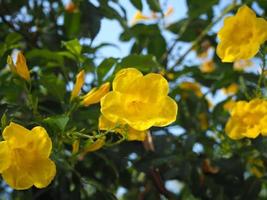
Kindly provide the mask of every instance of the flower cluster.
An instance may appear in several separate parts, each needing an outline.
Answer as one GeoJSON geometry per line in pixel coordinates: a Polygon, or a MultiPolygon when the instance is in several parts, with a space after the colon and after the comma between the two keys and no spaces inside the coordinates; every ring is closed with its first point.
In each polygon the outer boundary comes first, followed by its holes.
{"type": "Polygon", "coordinates": [[[266,126],[267,122],[267,101],[262,99],[254,99],[248,102],[244,101],[239,101],[235,103],[231,109],[230,114],[231,116],[226,125],[225,130],[228,136],[232,139],[240,139],[244,137],[253,138],[255,138],[261,134],[266,136],[267,134],[267,130],[266,126]]]}

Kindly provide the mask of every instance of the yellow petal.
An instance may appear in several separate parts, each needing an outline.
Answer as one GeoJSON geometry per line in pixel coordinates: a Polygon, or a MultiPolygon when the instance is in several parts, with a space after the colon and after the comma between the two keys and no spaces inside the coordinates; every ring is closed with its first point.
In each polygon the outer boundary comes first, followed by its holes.
{"type": "Polygon", "coordinates": [[[11,149],[12,148],[20,148],[25,146],[29,143],[31,136],[30,137],[31,132],[29,130],[18,124],[12,122],[4,129],[3,133],[3,137],[7,142],[11,149]]]}
{"type": "Polygon", "coordinates": [[[159,126],[161,127],[166,126],[172,123],[176,120],[176,118],[178,111],[178,106],[176,102],[171,98],[167,96],[167,97],[164,98],[164,101],[161,102],[162,104],[158,114],[156,114],[155,119],[156,119],[154,124],[156,125],[154,126],[159,126]]]}
{"type": "Polygon", "coordinates": [[[84,106],[88,106],[92,104],[94,104],[100,102],[101,98],[105,96],[109,91],[110,87],[110,83],[108,82],[102,85],[97,89],[98,88],[94,88],[88,93],[84,96],[83,103],[84,106]]]}
{"type": "Polygon", "coordinates": [[[32,167],[28,168],[28,172],[30,175],[34,185],[38,188],[44,188],[48,186],[54,178],[54,177],[56,173],[56,168],[55,164],[52,160],[48,159],[43,159],[39,160],[36,160],[36,161],[32,167]]]}
{"type": "Polygon", "coordinates": [[[52,142],[49,136],[44,128],[40,126],[36,126],[38,127],[34,127],[31,131],[31,135],[33,136],[32,140],[33,141],[29,144],[32,145],[31,149],[35,149],[34,150],[37,154],[38,152],[38,156],[44,158],[48,158],[51,152],[52,148],[52,142]]]}
{"type": "Polygon", "coordinates": [[[26,63],[26,59],[25,58],[21,52],[19,52],[17,56],[16,66],[16,70],[17,74],[23,78],[24,79],[28,81],[30,80],[30,74],[26,63]]]}
{"type": "Polygon", "coordinates": [[[84,75],[84,70],[82,70],[77,74],[76,79],[76,80],[74,88],[72,91],[71,96],[71,100],[76,97],[77,97],[84,83],[84,79],[85,73],[84,75]]]}
{"type": "Polygon", "coordinates": [[[141,11],[137,11],[134,15],[132,20],[131,23],[132,24],[134,24],[142,20],[147,20],[151,18],[149,17],[148,17],[144,15],[143,15],[141,11]]]}
{"type": "Polygon", "coordinates": [[[91,143],[86,146],[83,150],[83,154],[84,154],[95,151],[99,150],[105,143],[105,137],[103,137],[98,139],[93,143],[91,143]]]}
{"type": "Polygon", "coordinates": [[[23,190],[28,189],[33,186],[33,182],[31,178],[24,170],[20,169],[17,165],[14,164],[9,167],[9,168],[4,171],[3,170],[2,176],[4,180],[8,185],[14,189],[19,190],[23,190]]]}
{"type": "Polygon", "coordinates": [[[118,92],[125,93],[129,93],[129,89],[137,82],[136,80],[144,75],[141,72],[134,68],[127,68],[121,70],[116,74],[112,84],[113,90],[118,92]]]}
{"type": "Polygon", "coordinates": [[[1,143],[0,141],[0,173],[1,173],[9,167],[11,162],[11,157],[10,150],[6,141],[2,141],[1,143]]]}

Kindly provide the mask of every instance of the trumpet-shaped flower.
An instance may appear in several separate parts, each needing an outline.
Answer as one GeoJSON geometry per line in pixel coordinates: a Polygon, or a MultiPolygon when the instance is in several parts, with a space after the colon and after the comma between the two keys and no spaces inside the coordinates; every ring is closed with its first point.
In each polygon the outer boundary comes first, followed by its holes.
{"type": "Polygon", "coordinates": [[[259,50],[260,45],[266,41],[267,37],[267,22],[262,18],[257,18],[255,12],[245,5],[240,8],[235,16],[230,16],[225,18],[223,27],[218,33],[218,37],[220,41],[217,47],[217,52],[218,56],[222,59],[222,62],[231,62],[242,59],[249,59],[256,55],[259,50]]]}
{"type": "Polygon", "coordinates": [[[167,95],[169,90],[167,81],[160,74],[150,73],[144,76],[141,72],[134,68],[121,69],[118,73],[117,73],[113,82],[113,90],[104,96],[101,100],[101,113],[110,121],[116,124],[127,124],[134,129],[140,131],[146,130],[153,126],[157,126],[162,127],[168,125],[176,120],[176,118],[178,107],[175,101],[167,95]]]}
{"type": "Polygon", "coordinates": [[[133,17],[132,22],[131,20],[131,24],[134,24],[138,22],[143,20],[147,20],[151,19],[151,17],[145,16],[142,12],[138,10],[133,17]]]}
{"type": "Polygon", "coordinates": [[[100,102],[101,98],[106,95],[109,91],[110,87],[110,83],[108,82],[102,85],[98,88],[94,88],[86,94],[83,98],[83,104],[84,106],[88,106],[92,104],[96,104],[96,103],[100,102]]]}
{"type": "Polygon", "coordinates": [[[82,70],[77,74],[76,79],[75,85],[74,87],[71,94],[71,100],[78,96],[81,89],[84,83],[84,76],[85,78],[84,70],[82,70]]]}
{"type": "Polygon", "coordinates": [[[48,186],[53,179],[56,173],[56,167],[53,161],[49,159],[51,152],[52,146],[52,142],[45,129],[39,126],[35,127],[31,130],[29,130],[15,123],[10,123],[10,125],[5,128],[3,132],[4,141],[0,142],[0,172],[3,178],[9,186],[14,189],[21,190],[30,188],[34,185],[38,188],[43,188],[48,186]]]}
{"type": "Polygon", "coordinates": [[[15,73],[27,81],[31,80],[30,79],[30,75],[26,62],[26,60],[23,54],[21,53],[23,52],[19,52],[17,55],[17,58],[15,66],[12,59],[9,55],[7,61],[7,62],[12,72],[15,73]]]}
{"type": "Polygon", "coordinates": [[[130,127],[126,124],[119,124],[119,125],[110,121],[107,119],[102,115],[101,115],[99,119],[99,129],[102,130],[113,132],[115,132],[119,133],[123,135],[126,135],[128,140],[131,141],[135,140],[140,141],[144,141],[146,137],[147,131],[139,131],[134,129],[130,127]]]}
{"type": "Polygon", "coordinates": [[[226,125],[225,130],[229,137],[233,139],[240,139],[244,137],[253,138],[255,138],[260,134],[267,136],[267,101],[266,101],[262,99],[254,99],[248,102],[244,101],[239,101],[234,104],[232,110],[231,108],[230,114],[231,116],[226,125]]]}

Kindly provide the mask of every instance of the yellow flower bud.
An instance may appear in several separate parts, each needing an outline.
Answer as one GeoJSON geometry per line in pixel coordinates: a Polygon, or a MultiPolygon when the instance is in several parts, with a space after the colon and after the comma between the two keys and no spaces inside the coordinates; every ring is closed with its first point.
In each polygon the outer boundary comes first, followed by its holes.
{"type": "Polygon", "coordinates": [[[80,140],[78,139],[74,141],[72,145],[72,153],[74,154],[78,153],[79,150],[80,140]]]}
{"type": "Polygon", "coordinates": [[[30,75],[26,62],[26,60],[23,54],[21,53],[23,52],[19,52],[17,55],[17,58],[15,66],[13,62],[13,61],[11,57],[12,56],[8,56],[7,61],[7,63],[10,69],[13,73],[15,73],[25,80],[28,81],[30,80],[30,75]]]}
{"type": "Polygon", "coordinates": [[[109,91],[110,87],[110,83],[108,82],[102,85],[98,88],[94,88],[86,94],[83,98],[83,104],[84,106],[88,106],[92,104],[96,104],[96,103],[100,102],[101,98],[105,96],[109,91]]]}
{"type": "Polygon", "coordinates": [[[82,154],[84,155],[90,152],[96,151],[100,149],[103,145],[104,147],[105,141],[105,137],[102,137],[96,140],[96,141],[92,143],[91,141],[87,143],[87,144],[83,150],[82,154]]]}
{"type": "Polygon", "coordinates": [[[227,87],[222,89],[225,94],[230,95],[236,94],[239,89],[239,88],[238,84],[234,83],[231,84],[227,87]]]}
{"type": "Polygon", "coordinates": [[[79,93],[84,83],[84,76],[85,78],[84,70],[82,70],[77,74],[76,79],[76,80],[74,88],[72,91],[71,96],[71,100],[78,96],[79,93]]]}

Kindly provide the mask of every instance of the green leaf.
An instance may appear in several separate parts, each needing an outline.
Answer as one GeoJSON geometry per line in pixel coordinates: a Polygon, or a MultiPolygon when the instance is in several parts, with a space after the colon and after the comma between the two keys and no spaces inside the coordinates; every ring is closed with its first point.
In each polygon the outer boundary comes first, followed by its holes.
{"type": "Polygon", "coordinates": [[[22,36],[20,34],[16,33],[10,33],[5,39],[6,44],[9,46],[18,42],[22,39],[22,36]]]}
{"type": "Polygon", "coordinates": [[[195,18],[204,13],[206,13],[210,11],[213,5],[217,4],[218,2],[218,0],[206,0],[204,4],[203,1],[197,0],[187,0],[188,10],[188,14],[190,18],[195,18]]]}
{"type": "Polygon", "coordinates": [[[79,34],[80,27],[81,13],[79,12],[75,12],[71,13],[65,12],[64,17],[64,27],[67,37],[71,39],[77,37],[79,34]]]}
{"type": "Polygon", "coordinates": [[[62,43],[65,47],[68,50],[73,54],[78,57],[80,56],[82,49],[82,47],[79,42],[78,39],[74,39],[69,41],[63,42],[62,43]]]}
{"type": "Polygon", "coordinates": [[[7,118],[6,113],[4,113],[1,118],[1,127],[3,131],[4,129],[7,125],[7,118]]]}
{"type": "Polygon", "coordinates": [[[143,7],[142,2],[141,0],[130,0],[131,2],[134,6],[136,8],[141,11],[142,11],[143,7]]]}
{"type": "Polygon", "coordinates": [[[44,121],[51,129],[55,130],[64,131],[65,128],[69,120],[69,117],[64,115],[57,115],[59,116],[55,116],[49,117],[44,119],[44,121]]]}
{"type": "Polygon", "coordinates": [[[117,60],[118,59],[114,58],[110,57],[112,58],[108,58],[104,60],[103,60],[97,68],[97,73],[98,81],[101,83],[107,74],[112,68],[117,61],[117,60]]]}
{"type": "Polygon", "coordinates": [[[147,0],[147,4],[148,4],[150,9],[156,12],[161,12],[161,8],[160,5],[159,0],[147,0]]]}
{"type": "Polygon", "coordinates": [[[133,55],[128,56],[122,59],[122,60],[119,64],[119,69],[122,68],[129,68],[131,67],[139,69],[141,71],[146,72],[150,72],[159,68],[160,68],[160,64],[157,61],[155,57],[156,56],[150,55],[137,55],[133,54],[133,55]]]}
{"type": "Polygon", "coordinates": [[[65,93],[66,89],[65,88],[65,84],[63,80],[59,77],[56,76],[52,74],[48,75],[42,75],[40,79],[41,84],[43,85],[47,92],[49,94],[53,97],[54,97],[58,100],[63,100],[65,93]]]}

